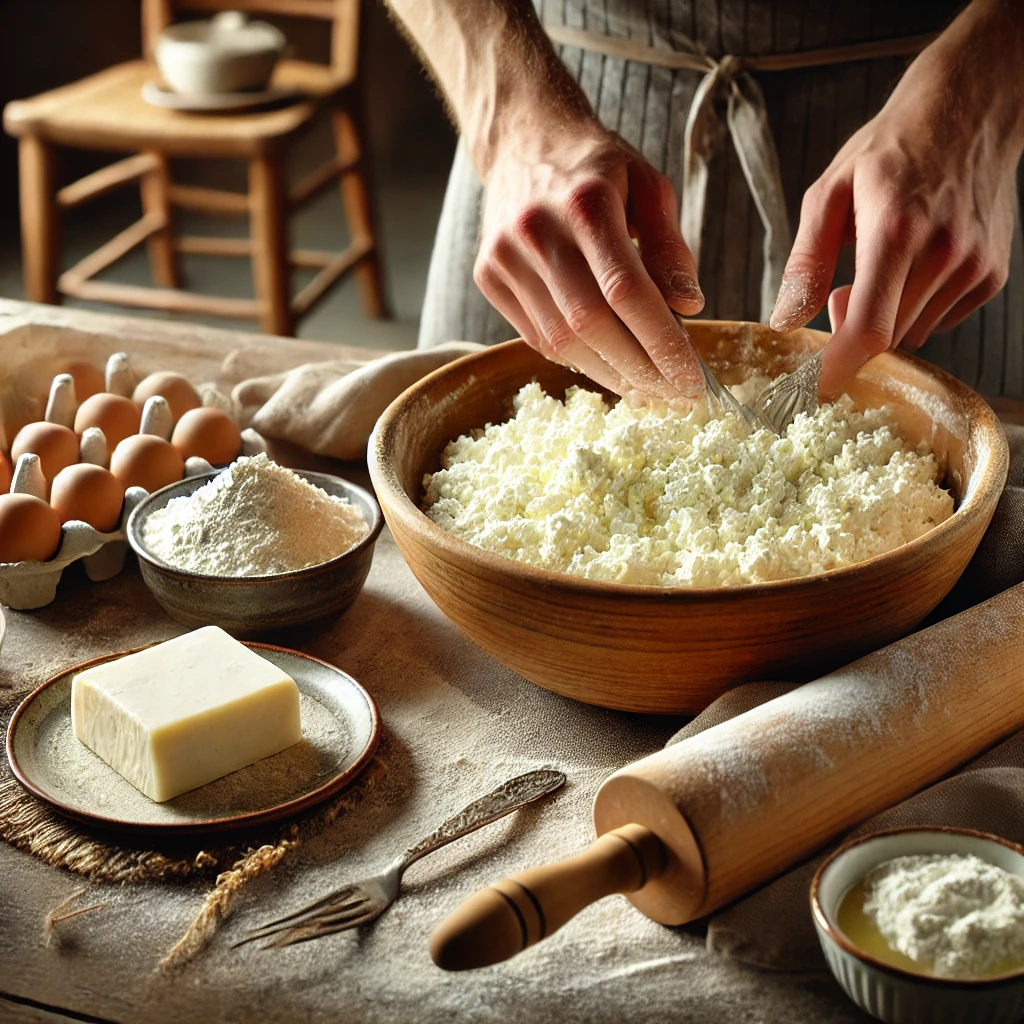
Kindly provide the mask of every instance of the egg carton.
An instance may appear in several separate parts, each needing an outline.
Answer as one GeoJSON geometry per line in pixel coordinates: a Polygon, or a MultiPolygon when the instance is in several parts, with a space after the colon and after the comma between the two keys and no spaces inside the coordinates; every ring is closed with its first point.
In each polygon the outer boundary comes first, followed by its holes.
{"type": "MultiPolygon", "coordinates": [[[[81,559],[87,577],[94,582],[103,582],[121,572],[128,549],[127,525],[130,515],[149,492],[140,487],[131,487],[126,491],[119,529],[103,534],[87,523],[75,520],[67,522],[62,528],[61,543],[56,555],[47,561],[24,561],[13,563],[0,563],[0,603],[14,610],[30,610],[43,607],[53,602],[64,568],[81,559]]],[[[250,429],[243,431],[243,455],[250,456],[266,451],[266,443],[261,435],[250,429]]],[[[203,459],[194,457],[185,462],[184,479],[213,471],[217,468],[203,459]]]]}
{"type": "MultiPolygon", "coordinates": [[[[102,533],[85,522],[73,520],[63,525],[61,543],[56,555],[47,561],[24,561],[13,563],[0,563],[0,603],[14,610],[29,610],[46,606],[53,601],[64,569],[75,561],[82,561],[84,570],[89,579],[95,582],[106,581],[122,571],[128,549],[127,536],[127,522],[133,511],[150,493],[140,487],[131,487],[126,492],[120,523],[115,531],[102,533]]],[[[212,471],[214,467],[203,459],[189,459],[185,471],[185,478],[212,471]]]]}
{"type": "MultiPolygon", "coordinates": [[[[73,562],[81,560],[88,578],[97,583],[111,578],[122,571],[128,548],[126,527],[130,515],[149,492],[140,487],[131,487],[126,491],[119,529],[103,534],[85,522],[72,520],[62,526],[60,546],[55,556],[47,561],[0,562],[0,603],[14,610],[29,610],[46,606],[53,601],[64,569],[73,562]]],[[[62,374],[53,379],[44,419],[71,427],[76,405],[73,378],[68,374],[62,374]]],[[[45,499],[45,485],[36,455],[22,455],[15,470],[11,490],[32,493],[45,499]]],[[[168,404],[161,396],[148,399],[142,413],[139,433],[153,433],[166,439],[170,433],[171,419],[168,404]]],[[[117,353],[108,360],[106,371],[107,392],[130,395],[134,378],[126,353],[117,353]]],[[[110,458],[102,433],[87,429],[82,438],[82,461],[106,465],[110,458]]],[[[242,445],[240,455],[251,456],[267,450],[267,443],[259,433],[250,428],[241,431],[242,445]]],[[[216,468],[203,458],[191,457],[184,464],[184,478],[212,472],[216,468]]],[[[0,445],[6,448],[6,437],[0,437],[0,445]]]]}

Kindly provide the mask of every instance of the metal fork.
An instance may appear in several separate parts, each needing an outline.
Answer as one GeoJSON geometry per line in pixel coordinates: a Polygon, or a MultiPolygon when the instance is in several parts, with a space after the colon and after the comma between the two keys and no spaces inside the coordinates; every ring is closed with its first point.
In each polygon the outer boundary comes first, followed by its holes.
{"type": "MultiPolygon", "coordinates": [[[[694,348],[709,390],[723,409],[741,416],[754,430],[764,426],[780,436],[800,413],[815,411],[818,407],[818,386],[821,369],[821,352],[815,353],[795,371],[778,379],[761,390],[748,405],[741,404],[726,386],[722,385],[698,351],[694,348]]],[[[673,310],[673,314],[685,330],[686,320],[673,310]]]]}
{"type": "Polygon", "coordinates": [[[728,388],[720,382],[698,352],[697,357],[703,372],[708,388],[723,409],[734,413],[742,417],[753,430],[766,426],[771,427],[770,423],[763,422],[756,412],[739,401],[728,388]]]}
{"type": "Polygon", "coordinates": [[[803,362],[796,371],[782,377],[765,387],[750,403],[751,409],[756,416],[778,434],[782,434],[800,413],[813,413],[818,407],[818,390],[821,371],[821,350],[803,362]]]}
{"type": "Polygon", "coordinates": [[[339,889],[312,904],[251,931],[231,948],[274,935],[279,937],[261,948],[279,948],[368,924],[384,913],[397,899],[403,874],[411,864],[430,853],[562,787],[567,777],[560,771],[543,769],[529,772],[507,781],[448,819],[423,840],[408,849],[379,874],[339,889]]]}
{"type": "MultiPolygon", "coordinates": [[[[756,411],[739,402],[729,389],[721,383],[705,361],[699,351],[694,346],[694,350],[704,376],[707,387],[719,404],[725,411],[734,413],[744,419],[753,431],[762,427],[775,428],[756,411]]],[[[673,314],[685,330],[686,323],[684,319],[673,311],[673,314]]]]}

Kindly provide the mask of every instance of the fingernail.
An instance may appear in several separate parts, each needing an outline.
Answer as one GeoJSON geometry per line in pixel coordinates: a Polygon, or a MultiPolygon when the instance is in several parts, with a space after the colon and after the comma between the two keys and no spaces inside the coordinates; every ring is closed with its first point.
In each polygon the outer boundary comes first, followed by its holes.
{"type": "Polygon", "coordinates": [[[688,274],[676,271],[672,276],[669,283],[669,288],[675,298],[682,303],[693,306],[698,310],[704,306],[705,298],[697,282],[688,274]]]}
{"type": "Polygon", "coordinates": [[[775,306],[769,321],[769,325],[775,332],[786,333],[804,325],[815,314],[814,306],[815,300],[820,291],[826,271],[823,264],[819,264],[815,267],[798,269],[789,272],[783,277],[775,306]]]}

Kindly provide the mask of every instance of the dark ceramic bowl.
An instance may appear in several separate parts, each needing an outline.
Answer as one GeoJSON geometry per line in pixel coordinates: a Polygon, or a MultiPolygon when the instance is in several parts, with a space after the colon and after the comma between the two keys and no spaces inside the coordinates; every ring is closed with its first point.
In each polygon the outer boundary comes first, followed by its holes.
{"type": "Polygon", "coordinates": [[[149,552],[142,539],[142,528],[147,516],[166,505],[173,498],[189,495],[218,474],[219,470],[179,481],[149,495],[133,512],[127,526],[128,543],[138,556],[144,581],[163,608],[176,620],[191,627],[216,625],[237,636],[262,635],[293,627],[327,623],[338,617],[357,597],[370,570],[375,542],[382,528],[383,518],[376,500],[364,489],[332,475],[308,471],[296,471],[299,476],[334,496],[344,497],[362,513],[370,532],[350,550],[328,561],[296,571],[272,575],[236,577],[206,575],[172,567],[149,552]]]}

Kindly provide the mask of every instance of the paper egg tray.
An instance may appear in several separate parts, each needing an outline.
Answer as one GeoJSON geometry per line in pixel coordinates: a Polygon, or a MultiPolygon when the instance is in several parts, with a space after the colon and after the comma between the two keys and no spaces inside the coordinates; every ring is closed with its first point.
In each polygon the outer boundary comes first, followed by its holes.
{"type": "MultiPolygon", "coordinates": [[[[85,522],[73,520],[63,526],[60,546],[56,555],[48,561],[24,561],[13,563],[0,563],[0,603],[14,610],[38,609],[53,602],[64,568],[80,559],[87,575],[94,583],[110,579],[122,570],[128,548],[126,528],[129,517],[139,503],[149,495],[142,487],[130,487],[126,492],[120,523],[117,530],[103,534],[85,522]]],[[[203,459],[188,459],[185,469],[186,478],[211,471],[214,467],[203,459]]]]}

